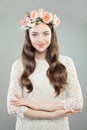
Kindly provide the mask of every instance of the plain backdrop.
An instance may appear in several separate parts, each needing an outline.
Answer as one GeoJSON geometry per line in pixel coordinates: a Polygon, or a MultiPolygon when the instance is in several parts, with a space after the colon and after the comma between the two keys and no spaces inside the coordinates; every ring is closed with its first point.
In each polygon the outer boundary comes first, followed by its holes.
{"type": "Polygon", "coordinates": [[[6,0],[0,0],[0,130],[15,130],[15,124],[16,118],[7,114],[7,93],[9,85],[10,72],[11,68],[13,62],[21,56],[21,52],[24,40],[24,31],[22,31],[21,32],[19,23],[22,18],[24,17],[25,13],[32,10],[33,9],[43,8],[47,11],[57,14],[61,21],[61,23],[59,27],[55,29],[56,32],[58,37],[58,41],[60,48],[60,53],[64,55],[70,56],[74,61],[81,86],[84,99],[84,104],[83,111],[80,113],[76,115],[70,116],[70,124],[71,130],[86,130],[87,128],[87,110],[86,112],[87,106],[87,78],[86,80],[87,74],[87,53],[86,55],[87,47],[87,0],[6,0]]]}

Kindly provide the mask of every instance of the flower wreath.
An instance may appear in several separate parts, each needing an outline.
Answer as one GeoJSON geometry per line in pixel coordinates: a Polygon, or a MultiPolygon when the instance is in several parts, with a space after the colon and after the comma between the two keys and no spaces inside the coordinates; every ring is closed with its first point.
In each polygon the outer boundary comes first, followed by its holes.
{"type": "Polygon", "coordinates": [[[55,15],[57,14],[52,15],[52,13],[46,12],[42,9],[38,9],[37,11],[35,10],[31,11],[31,13],[27,13],[25,17],[24,16],[23,20],[20,21],[21,28],[24,30],[26,30],[35,26],[35,25],[40,23],[41,22],[45,23],[46,24],[53,24],[54,27],[59,26],[60,22],[60,19],[55,15]]]}

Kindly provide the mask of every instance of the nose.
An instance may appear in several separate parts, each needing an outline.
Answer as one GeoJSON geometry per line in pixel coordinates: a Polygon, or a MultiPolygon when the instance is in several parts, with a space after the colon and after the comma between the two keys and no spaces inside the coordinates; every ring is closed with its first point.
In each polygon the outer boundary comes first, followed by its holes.
{"type": "Polygon", "coordinates": [[[38,37],[38,42],[41,42],[39,43],[44,42],[44,38],[41,36],[38,37]]]}

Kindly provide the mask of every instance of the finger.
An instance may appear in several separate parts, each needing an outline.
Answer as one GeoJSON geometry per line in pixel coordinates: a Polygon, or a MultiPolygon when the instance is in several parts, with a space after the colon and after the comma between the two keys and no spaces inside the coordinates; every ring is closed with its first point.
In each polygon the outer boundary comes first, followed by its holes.
{"type": "Polygon", "coordinates": [[[73,110],[72,113],[73,114],[81,112],[80,110],[73,110]]]}
{"type": "Polygon", "coordinates": [[[21,106],[22,104],[18,102],[11,102],[11,105],[21,106]]]}
{"type": "Polygon", "coordinates": [[[70,113],[71,111],[71,109],[65,109],[65,113],[70,113]]]}
{"type": "Polygon", "coordinates": [[[13,99],[9,100],[12,102],[16,102],[20,99],[13,99]]]}
{"type": "Polygon", "coordinates": [[[19,98],[23,98],[21,96],[14,92],[14,94],[17,98],[21,99],[19,98]]]}
{"type": "Polygon", "coordinates": [[[11,104],[16,104],[14,105],[21,104],[22,104],[20,100],[13,100],[15,99],[11,100],[11,104]]]}
{"type": "Polygon", "coordinates": [[[75,114],[80,112],[80,110],[71,110],[70,112],[66,113],[67,117],[69,115],[75,114]]]}

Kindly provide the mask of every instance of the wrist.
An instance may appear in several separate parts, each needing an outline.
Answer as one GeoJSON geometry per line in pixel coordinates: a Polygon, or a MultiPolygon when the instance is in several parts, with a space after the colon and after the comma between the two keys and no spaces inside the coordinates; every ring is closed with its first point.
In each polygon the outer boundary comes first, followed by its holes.
{"type": "Polygon", "coordinates": [[[64,105],[62,101],[58,101],[56,104],[56,110],[64,110],[64,105]]]}
{"type": "Polygon", "coordinates": [[[31,103],[29,99],[28,99],[26,103],[26,106],[29,107],[30,107],[31,103]]]}
{"type": "Polygon", "coordinates": [[[28,100],[28,107],[33,108],[31,109],[39,110],[39,108],[38,105],[39,107],[38,102],[29,100],[28,100]]]}

